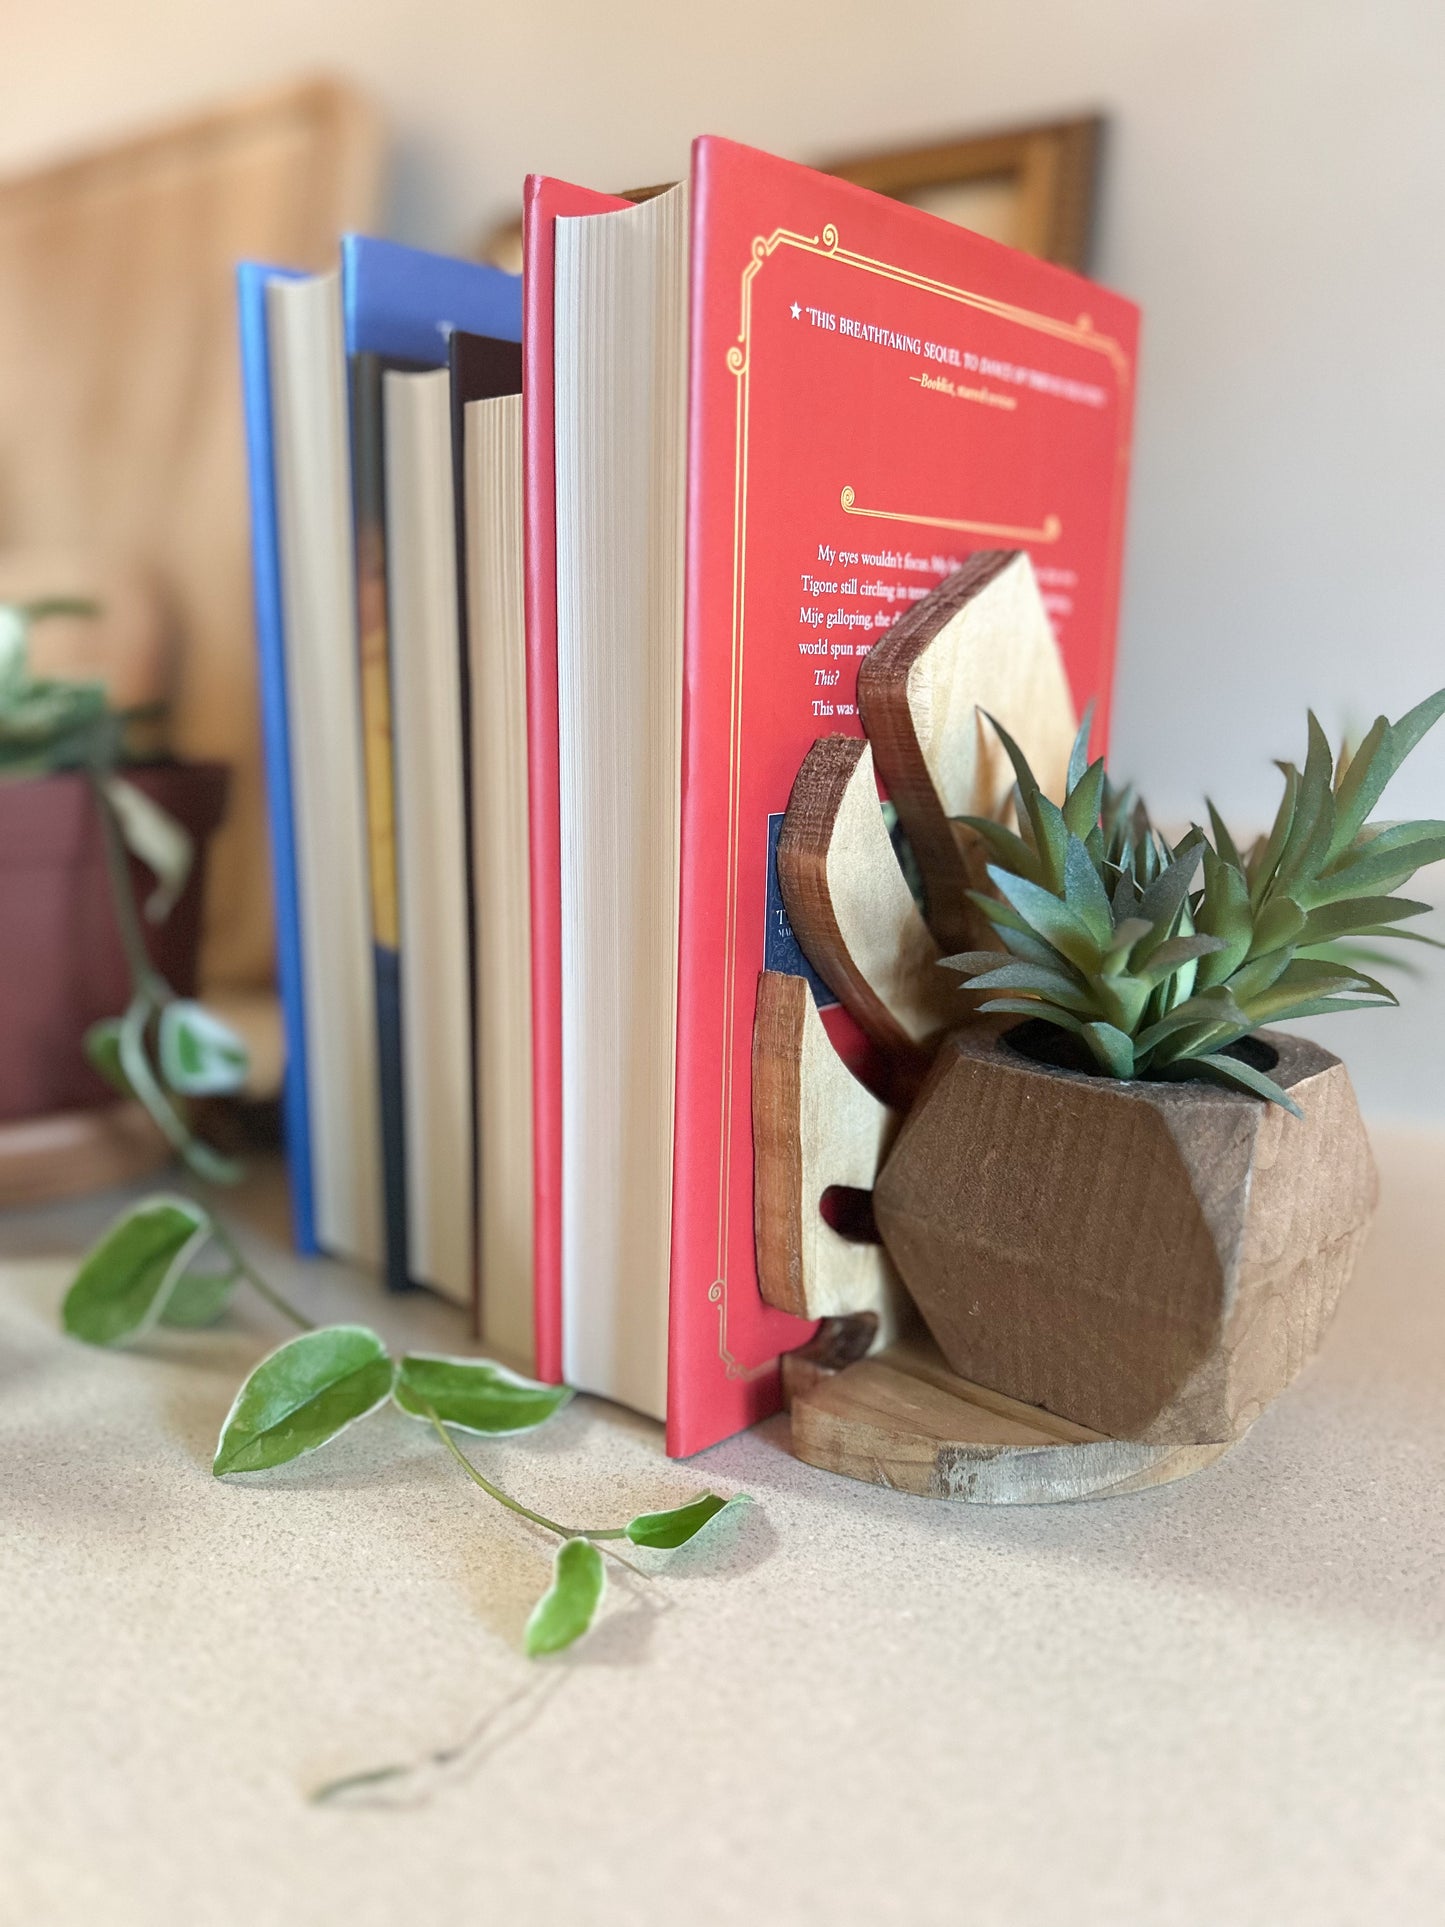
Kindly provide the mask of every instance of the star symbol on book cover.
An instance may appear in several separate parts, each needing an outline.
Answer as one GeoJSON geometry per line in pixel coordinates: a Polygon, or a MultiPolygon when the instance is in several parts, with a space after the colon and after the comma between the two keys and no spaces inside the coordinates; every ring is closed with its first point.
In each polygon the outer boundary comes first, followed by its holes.
{"type": "Polygon", "coordinates": [[[795,302],[791,306],[791,315],[793,319],[799,319],[801,315],[801,310],[800,305],[795,302]]]}

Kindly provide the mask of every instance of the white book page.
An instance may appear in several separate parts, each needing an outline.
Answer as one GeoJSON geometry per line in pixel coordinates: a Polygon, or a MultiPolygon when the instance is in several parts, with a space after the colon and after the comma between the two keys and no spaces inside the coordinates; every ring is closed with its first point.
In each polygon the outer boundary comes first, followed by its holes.
{"type": "Polygon", "coordinates": [[[688,198],[685,184],[634,209],[556,222],[555,332],[558,643],[563,1012],[563,1355],[566,1380],[660,1418],[665,1416],[675,1036],[686,430],[688,198]]]}

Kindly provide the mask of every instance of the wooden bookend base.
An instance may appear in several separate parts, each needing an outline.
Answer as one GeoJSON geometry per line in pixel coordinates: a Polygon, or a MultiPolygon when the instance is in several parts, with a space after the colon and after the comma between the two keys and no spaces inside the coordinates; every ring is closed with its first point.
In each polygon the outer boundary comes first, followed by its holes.
{"type": "Polygon", "coordinates": [[[0,1209],[18,1208],[93,1193],[136,1180],[164,1166],[171,1154],[168,1145],[139,1103],[127,1101],[98,1109],[59,1113],[0,1125],[0,1209]]]}
{"type": "Polygon", "coordinates": [[[1130,1494],[1180,1479],[1211,1464],[1230,1448],[1228,1443],[1164,1445],[1108,1438],[1021,1402],[972,1384],[950,1372],[930,1339],[903,1341],[832,1374],[820,1368],[806,1348],[783,1359],[784,1389],[791,1408],[791,1447],[795,1456],[817,1468],[919,1496],[993,1505],[1059,1503],[1130,1494]]]}

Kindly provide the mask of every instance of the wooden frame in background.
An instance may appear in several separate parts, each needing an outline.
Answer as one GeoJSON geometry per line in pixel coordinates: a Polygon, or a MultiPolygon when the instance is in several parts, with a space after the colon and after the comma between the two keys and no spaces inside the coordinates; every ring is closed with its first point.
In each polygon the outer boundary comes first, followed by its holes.
{"type": "Polygon", "coordinates": [[[938,214],[1074,271],[1087,272],[1103,126],[1103,116],[1093,115],[1021,127],[912,148],[850,156],[822,163],[821,171],[938,214]]]}
{"type": "MultiPolygon", "coordinates": [[[[1077,272],[1087,272],[1104,117],[1091,115],[970,136],[924,146],[856,155],[815,165],[823,172],[926,209],[1077,272]]],[[[476,257],[515,272],[521,268],[522,224],[513,217],[490,229],[476,245],[476,257]]],[[[623,191],[624,198],[641,202],[661,192],[669,183],[623,191]]]]}

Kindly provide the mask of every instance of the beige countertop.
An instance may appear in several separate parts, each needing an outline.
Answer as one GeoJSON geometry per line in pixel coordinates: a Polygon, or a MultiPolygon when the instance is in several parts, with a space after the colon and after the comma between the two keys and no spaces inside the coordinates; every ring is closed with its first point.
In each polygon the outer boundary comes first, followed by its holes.
{"type": "MultiPolygon", "coordinates": [[[[472,1455],[544,1511],[594,1522],[716,1489],[748,1489],[760,1503],[664,1567],[655,1586],[616,1585],[593,1639],[558,1661],[525,1662],[518,1636],[550,1557],[542,1537],[471,1489],[425,1430],[388,1411],[298,1466],[230,1485],[209,1476],[212,1444],[240,1376],[282,1328],[249,1302],[217,1334],[169,1334],[128,1355],[91,1352],[59,1336],[55,1313],[74,1255],[116,1202],[0,1218],[0,1924],[4,1927],[387,1927],[399,1922],[840,1923],[1222,1923],[1225,1927],[1440,1922],[1445,1903],[1445,1136],[1378,1132],[1383,1205],[1360,1271],[1319,1360],[1232,1456],[1189,1482],[1135,1497],[1075,1507],[991,1511],[914,1499],[815,1472],[788,1457],[782,1419],[683,1465],[665,1461],[657,1427],[584,1400],[539,1434],[472,1455]],[[312,1806],[306,1793],[326,1778],[424,1753],[473,1735],[459,1763],[350,1805],[312,1806]]],[[[456,1348],[461,1320],[432,1301],[392,1301],[333,1266],[282,1257],[274,1172],[245,1200],[256,1252],[317,1316],[367,1317],[396,1338],[456,1348]]]]}

